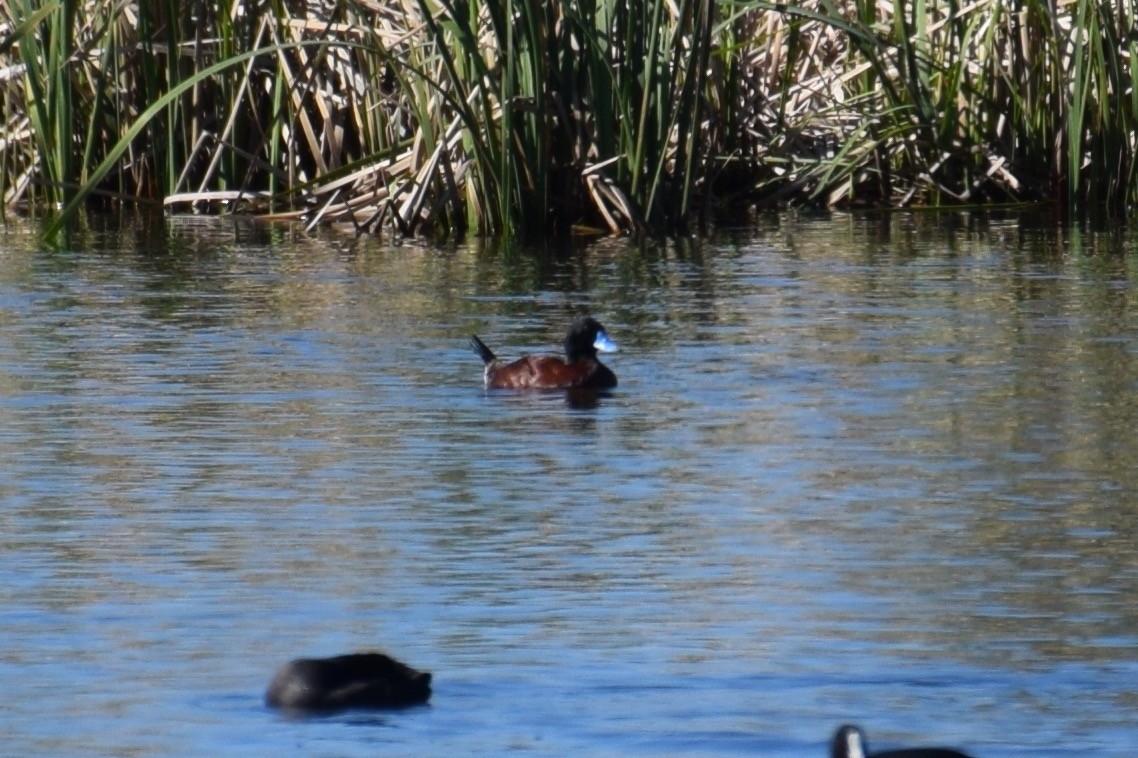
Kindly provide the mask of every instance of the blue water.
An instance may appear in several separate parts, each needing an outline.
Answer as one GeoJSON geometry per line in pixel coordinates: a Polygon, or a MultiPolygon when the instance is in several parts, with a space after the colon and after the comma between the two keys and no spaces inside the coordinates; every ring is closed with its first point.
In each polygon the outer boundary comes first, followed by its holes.
{"type": "Polygon", "coordinates": [[[92,230],[65,252],[42,250],[31,230],[12,226],[0,235],[0,738],[5,754],[28,756],[722,755],[824,757],[830,733],[846,720],[863,724],[874,747],[947,743],[984,756],[1134,756],[1138,734],[1138,311],[1133,280],[1138,248],[1130,237],[1046,231],[1017,218],[900,216],[770,220],[708,241],[637,246],[619,241],[541,251],[387,243],[175,218],[167,226],[92,230]],[[263,687],[286,659],[379,648],[435,675],[431,705],[397,712],[291,719],[262,706],[263,687]],[[607,360],[622,384],[591,407],[574,407],[563,395],[486,392],[467,336],[475,331],[502,356],[557,347],[572,316],[588,310],[624,348],[607,360]]]}

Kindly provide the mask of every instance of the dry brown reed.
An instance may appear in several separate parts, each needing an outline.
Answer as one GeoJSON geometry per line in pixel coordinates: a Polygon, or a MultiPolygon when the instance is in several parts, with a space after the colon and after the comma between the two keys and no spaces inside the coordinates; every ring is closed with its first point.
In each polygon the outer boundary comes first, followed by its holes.
{"type": "Polygon", "coordinates": [[[310,0],[305,3],[220,1],[186,4],[14,0],[0,8],[0,184],[6,208],[59,209],[52,228],[59,231],[85,206],[159,202],[170,212],[244,212],[307,223],[351,223],[361,232],[535,234],[590,228],[606,233],[676,232],[723,210],[795,203],[898,206],[1055,200],[1065,212],[1098,205],[1122,211],[1134,204],[1138,104],[1131,73],[1138,38],[1133,0],[1114,3],[977,0],[809,0],[792,4],[698,0],[567,0],[542,5],[501,0],[310,0]]]}

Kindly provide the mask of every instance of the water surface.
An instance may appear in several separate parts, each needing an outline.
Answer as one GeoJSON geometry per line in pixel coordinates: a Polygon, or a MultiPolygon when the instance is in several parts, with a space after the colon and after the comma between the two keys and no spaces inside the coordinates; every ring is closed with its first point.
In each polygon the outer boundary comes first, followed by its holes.
{"type": "Polygon", "coordinates": [[[1127,236],[1053,232],[1017,218],[896,216],[775,219],[708,241],[638,247],[620,242],[534,251],[467,245],[442,248],[188,220],[91,232],[66,252],[44,251],[25,228],[0,233],[0,682],[0,740],[13,755],[684,755],[825,756],[829,734],[842,721],[861,722],[878,748],[919,742],[962,746],[977,756],[1131,756],[1138,741],[1138,465],[1138,308],[1134,291],[1135,241],[1127,236]],[[406,711],[294,720],[265,709],[260,698],[273,670],[288,658],[378,647],[436,675],[431,705],[406,711]],[[598,316],[624,349],[607,360],[621,380],[618,390],[583,407],[558,394],[484,392],[479,362],[464,343],[475,331],[502,356],[556,347],[574,314],[598,316]]]}

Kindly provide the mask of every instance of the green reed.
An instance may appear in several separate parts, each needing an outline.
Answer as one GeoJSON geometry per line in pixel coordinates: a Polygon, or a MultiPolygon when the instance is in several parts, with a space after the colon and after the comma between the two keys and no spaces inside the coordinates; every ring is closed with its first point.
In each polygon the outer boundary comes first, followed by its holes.
{"type": "Polygon", "coordinates": [[[1043,0],[808,0],[790,5],[702,0],[406,0],[343,0],[298,8],[281,0],[123,3],[15,0],[0,8],[0,185],[6,207],[60,209],[51,228],[60,231],[85,207],[161,201],[173,211],[249,212],[312,223],[336,221],[405,234],[561,234],[583,228],[630,234],[683,232],[718,210],[757,205],[934,205],[1051,200],[1071,214],[1102,207],[1121,214],[1135,204],[1138,103],[1131,72],[1138,45],[1134,0],[1057,4],[1043,0]]]}
{"type": "MultiPolygon", "coordinates": [[[[1015,2],[895,1],[890,9],[869,0],[842,5],[824,1],[785,11],[810,21],[815,40],[843,53],[837,61],[817,55],[818,46],[797,45],[784,65],[809,73],[766,93],[781,102],[810,90],[799,118],[783,126],[824,144],[842,146],[823,158],[776,151],[771,158],[790,164],[813,198],[894,204],[932,204],[1048,200],[1060,202],[1071,213],[1100,206],[1120,212],[1134,205],[1136,186],[1134,173],[1136,97],[1130,72],[1135,49],[1135,9],[1132,0],[1116,3],[1079,1],[1063,6],[1029,0],[1015,2]],[[836,89],[825,67],[835,61],[849,76],[836,89]]],[[[773,9],[762,2],[748,7],[773,9]]]]}

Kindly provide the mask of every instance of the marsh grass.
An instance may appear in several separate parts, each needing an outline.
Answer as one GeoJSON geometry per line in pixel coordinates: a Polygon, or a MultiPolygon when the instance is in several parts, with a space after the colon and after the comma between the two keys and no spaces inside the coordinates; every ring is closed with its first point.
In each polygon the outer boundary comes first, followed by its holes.
{"type": "Polygon", "coordinates": [[[1070,215],[1092,208],[1122,214],[1134,205],[1138,100],[1131,74],[1137,43],[1134,1],[809,0],[789,5],[705,0],[403,0],[151,2],[12,0],[0,9],[0,184],[5,207],[52,214],[52,233],[66,228],[84,207],[159,202],[172,212],[249,212],[275,218],[354,224],[362,232],[543,235],[574,230],[634,234],[687,232],[715,214],[764,205],[928,205],[1050,201],[1070,215]]]}

